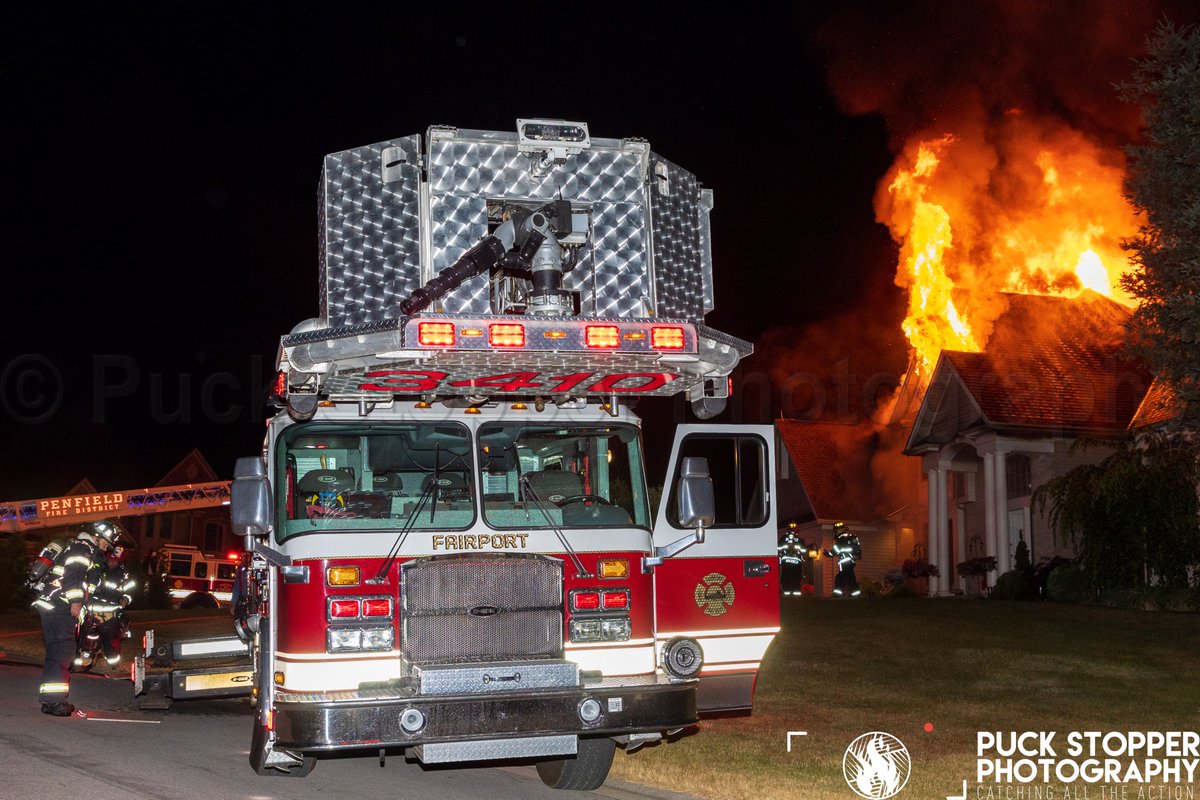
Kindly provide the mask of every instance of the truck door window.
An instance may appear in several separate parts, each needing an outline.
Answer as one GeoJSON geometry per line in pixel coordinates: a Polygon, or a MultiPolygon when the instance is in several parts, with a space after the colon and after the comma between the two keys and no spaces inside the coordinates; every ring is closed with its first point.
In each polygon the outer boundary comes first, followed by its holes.
{"type": "Polygon", "coordinates": [[[768,517],[767,496],[765,490],[767,478],[766,449],[763,442],[756,436],[697,435],[686,436],[679,449],[676,473],[671,482],[668,509],[668,522],[677,528],[678,506],[677,488],[679,465],[684,457],[703,457],[707,460],[714,491],[716,513],[714,528],[760,527],[768,517]]]}
{"type": "Polygon", "coordinates": [[[194,567],[194,577],[199,578],[207,578],[208,568],[208,563],[200,561],[196,563],[194,567]]]}
{"type": "Polygon", "coordinates": [[[190,555],[178,555],[172,554],[169,564],[169,574],[173,576],[190,577],[192,564],[190,555]]]}

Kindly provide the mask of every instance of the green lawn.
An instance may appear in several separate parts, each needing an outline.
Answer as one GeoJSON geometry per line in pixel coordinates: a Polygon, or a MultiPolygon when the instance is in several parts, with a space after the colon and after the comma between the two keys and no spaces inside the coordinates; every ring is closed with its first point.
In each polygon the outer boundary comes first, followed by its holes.
{"type": "Polygon", "coordinates": [[[783,608],[783,632],[770,649],[758,682],[754,716],[705,721],[697,734],[627,755],[618,753],[613,774],[632,780],[724,800],[740,798],[851,798],[840,769],[845,748],[858,735],[879,729],[901,738],[913,757],[912,777],[900,798],[940,798],[961,793],[963,778],[973,779],[977,731],[1066,731],[1196,730],[1200,714],[1200,618],[1193,614],[1151,613],[1048,604],[965,600],[878,599],[855,601],[786,598],[783,608]],[[804,729],[808,736],[794,739],[792,753],[786,752],[786,732],[804,729]]]}

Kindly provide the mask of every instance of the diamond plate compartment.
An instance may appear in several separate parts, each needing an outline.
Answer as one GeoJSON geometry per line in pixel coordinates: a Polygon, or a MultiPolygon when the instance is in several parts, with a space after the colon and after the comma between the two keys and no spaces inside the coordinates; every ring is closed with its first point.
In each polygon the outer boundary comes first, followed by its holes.
{"type": "Polygon", "coordinates": [[[467,667],[450,665],[442,666],[413,666],[413,675],[417,678],[420,695],[450,695],[479,694],[536,689],[581,686],[578,664],[563,660],[538,662],[499,662],[467,667]]]}
{"type": "Polygon", "coordinates": [[[332,326],[371,322],[397,316],[397,304],[421,284],[419,191],[420,175],[419,164],[420,136],[409,136],[330,154],[325,158],[320,189],[319,220],[320,261],[320,317],[332,326]]]}
{"type": "Polygon", "coordinates": [[[558,735],[552,736],[528,737],[505,739],[440,743],[420,745],[409,749],[421,762],[426,764],[501,759],[509,759],[568,755],[577,754],[578,741],[576,735],[558,735]]]}
{"type": "MultiPolygon", "coordinates": [[[[564,278],[564,288],[580,292],[581,313],[610,317],[645,316],[653,312],[644,189],[644,144],[628,147],[611,140],[594,140],[593,149],[567,157],[564,163],[551,167],[545,175],[534,176],[530,158],[518,151],[516,133],[435,130],[430,133],[428,154],[432,274],[449,266],[487,233],[486,200],[495,199],[525,202],[545,202],[562,199],[591,208],[592,232],[589,244],[582,249],[577,266],[564,278]]],[[[487,277],[480,275],[448,294],[438,306],[446,313],[486,313],[490,311],[487,277]]]]}
{"type": "Polygon", "coordinates": [[[712,204],[712,193],[702,193],[697,176],[654,154],[652,165],[653,179],[650,194],[651,199],[656,298],[658,315],[700,321],[711,304],[705,294],[711,286],[711,252],[708,233],[708,212],[712,204]]]}

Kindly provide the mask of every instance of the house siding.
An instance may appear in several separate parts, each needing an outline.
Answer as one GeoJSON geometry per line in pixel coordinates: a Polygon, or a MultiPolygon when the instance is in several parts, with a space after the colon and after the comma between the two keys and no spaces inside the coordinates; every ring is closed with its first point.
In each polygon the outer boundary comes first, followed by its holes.
{"type": "MultiPolygon", "coordinates": [[[[1113,448],[1106,446],[1076,447],[1072,452],[1072,446],[1077,440],[1055,439],[1053,454],[1031,455],[1031,474],[1034,490],[1056,477],[1063,475],[1075,468],[1087,464],[1097,464],[1113,452],[1113,448]]],[[[1048,520],[1048,513],[1037,513],[1036,509],[1031,508],[1032,528],[1031,558],[1034,564],[1040,561],[1056,557],[1075,557],[1075,548],[1054,535],[1048,520]]],[[[1030,498],[1009,501],[1009,509],[1030,506],[1030,498]]]]}

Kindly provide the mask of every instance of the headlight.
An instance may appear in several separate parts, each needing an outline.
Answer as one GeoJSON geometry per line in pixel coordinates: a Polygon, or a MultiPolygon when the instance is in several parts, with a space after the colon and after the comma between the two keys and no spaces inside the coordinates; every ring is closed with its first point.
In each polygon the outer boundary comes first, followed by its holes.
{"type": "Polygon", "coordinates": [[[570,623],[570,641],[575,642],[624,641],[629,640],[631,635],[630,619],[624,617],[620,618],[580,618],[572,619],[570,623]]]}

